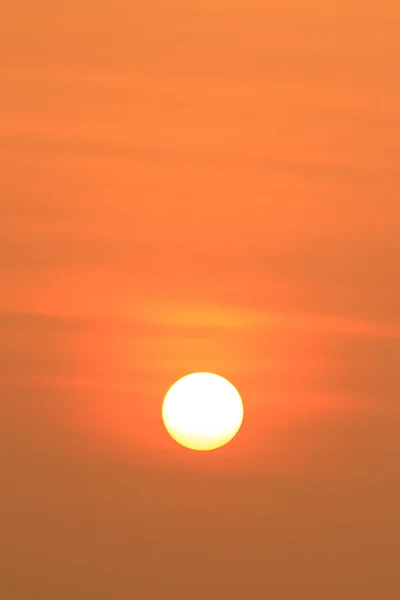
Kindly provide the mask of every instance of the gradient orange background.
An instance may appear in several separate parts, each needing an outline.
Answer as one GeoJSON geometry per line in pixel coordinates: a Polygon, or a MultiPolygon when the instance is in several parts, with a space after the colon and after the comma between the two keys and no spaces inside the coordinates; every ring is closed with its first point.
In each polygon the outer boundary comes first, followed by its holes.
{"type": "Polygon", "coordinates": [[[30,4],[17,1],[3,5],[0,28],[0,271],[0,431],[1,489],[0,596],[6,600],[151,600],[156,599],[259,600],[395,600],[399,597],[400,323],[400,6],[397,0],[374,2],[294,2],[182,0],[49,3],[45,0],[30,4]],[[216,371],[234,382],[245,402],[245,422],[235,441],[214,453],[195,453],[182,449],[167,436],[160,419],[162,398],[171,384],[189,371],[216,371]]]}

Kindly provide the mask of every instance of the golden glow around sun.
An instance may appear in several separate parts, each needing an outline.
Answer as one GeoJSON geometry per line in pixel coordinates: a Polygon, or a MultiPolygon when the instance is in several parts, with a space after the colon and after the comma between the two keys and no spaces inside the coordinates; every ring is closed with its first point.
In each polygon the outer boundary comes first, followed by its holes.
{"type": "Polygon", "coordinates": [[[241,426],[243,419],[243,405],[241,397],[235,387],[227,380],[220,376],[210,373],[193,373],[182,378],[172,385],[165,397],[162,409],[162,417],[166,428],[170,435],[180,444],[186,447],[197,450],[211,450],[227,444],[237,433],[241,426]]]}

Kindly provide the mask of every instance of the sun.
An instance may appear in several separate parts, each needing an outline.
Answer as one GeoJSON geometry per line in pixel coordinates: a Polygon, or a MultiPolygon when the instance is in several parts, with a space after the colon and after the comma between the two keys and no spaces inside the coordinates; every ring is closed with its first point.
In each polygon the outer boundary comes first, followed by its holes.
{"type": "Polygon", "coordinates": [[[244,411],[241,397],[235,387],[228,380],[218,375],[204,372],[190,374],[178,380],[168,391],[165,397],[162,408],[162,416],[165,427],[173,439],[183,446],[200,451],[216,449],[228,443],[238,432],[242,424],[244,411]]]}

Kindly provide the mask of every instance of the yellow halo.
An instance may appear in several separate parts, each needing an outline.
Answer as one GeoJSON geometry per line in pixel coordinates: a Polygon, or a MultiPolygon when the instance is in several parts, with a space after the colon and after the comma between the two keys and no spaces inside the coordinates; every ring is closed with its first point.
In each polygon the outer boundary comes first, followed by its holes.
{"type": "Polygon", "coordinates": [[[162,410],[162,416],[165,427],[173,439],[185,447],[197,450],[211,450],[227,444],[237,433],[241,426],[243,419],[243,405],[241,397],[235,387],[227,380],[221,376],[210,373],[193,373],[178,380],[168,391],[164,399],[162,410]]]}

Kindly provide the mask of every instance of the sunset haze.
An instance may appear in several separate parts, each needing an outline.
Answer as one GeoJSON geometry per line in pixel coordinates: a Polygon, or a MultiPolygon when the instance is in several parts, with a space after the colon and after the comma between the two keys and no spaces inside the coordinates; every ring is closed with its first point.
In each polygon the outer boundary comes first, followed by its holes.
{"type": "Polygon", "coordinates": [[[397,600],[400,596],[400,34],[399,0],[357,1],[165,0],[75,0],[65,3],[8,1],[2,7],[0,25],[0,479],[1,486],[0,599],[18,600],[397,600]],[[166,433],[161,414],[163,398],[173,383],[189,373],[206,371],[224,376],[237,388],[243,401],[245,418],[236,438],[220,449],[196,453],[180,446],[166,433]]]}

